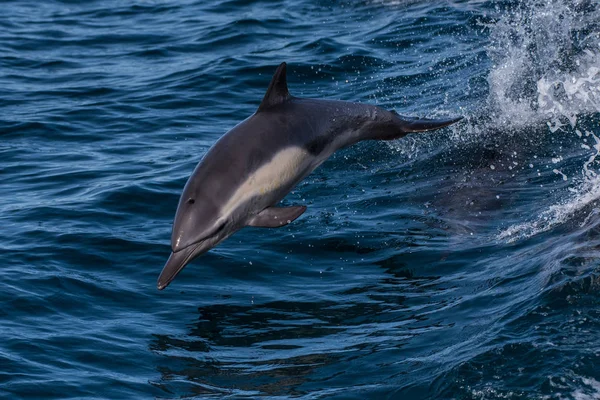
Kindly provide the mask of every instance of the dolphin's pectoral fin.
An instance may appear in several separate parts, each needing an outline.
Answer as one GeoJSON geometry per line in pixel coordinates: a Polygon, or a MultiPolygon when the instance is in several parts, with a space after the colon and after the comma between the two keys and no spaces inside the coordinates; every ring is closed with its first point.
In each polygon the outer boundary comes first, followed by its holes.
{"type": "Polygon", "coordinates": [[[272,228],[284,226],[292,222],[306,211],[306,206],[293,206],[291,207],[270,207],[265,209],[254,217],[248,224],[247,226],[272,228]]]}

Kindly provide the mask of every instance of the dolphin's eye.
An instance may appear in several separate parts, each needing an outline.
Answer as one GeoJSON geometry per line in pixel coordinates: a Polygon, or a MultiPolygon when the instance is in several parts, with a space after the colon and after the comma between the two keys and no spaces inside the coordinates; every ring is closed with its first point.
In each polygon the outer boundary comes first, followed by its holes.
{"type": "Polygon", "coordinates": [[[188,199],[187,203],[190,204],[194,204],[195,202],[196,201],[192,198],[188,199]]]}

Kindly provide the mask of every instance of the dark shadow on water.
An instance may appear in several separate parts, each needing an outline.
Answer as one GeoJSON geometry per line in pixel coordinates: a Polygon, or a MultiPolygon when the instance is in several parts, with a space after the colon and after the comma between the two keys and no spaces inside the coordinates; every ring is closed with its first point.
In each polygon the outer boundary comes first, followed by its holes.
{"type": "MultiPolygon", "coordinates": [[[[340,345],[333,353],[319,351],[318,347],[312,348],[311,343],[325,342],[346,328],[338,326],[343,322],[342,310],[336,310],[336,304],[315,304],[288,302],[275,302],[255,306],[217,305],[200,308],[198,321],[192,326],[188,335],[184,337],[157,336],[150,349],[164,355],[166,363],[160,367],[161,379],[156,385],[175,394],[196,395],[202,394],[277,395],[299,395],[305,393],[301,388],[319,368],[339,362],[345,352],[352,351],[352,345],[340,345]]],[[[356,309],[353,316],[362,315],[365,310],[356,309]]]]}
{"type": "Polygon", "coordinates": [[[369,384],[375,380],[382,380],[379,390],[385,386],[386,378],[403,373],[407,366],[393,364],[400,360],[400,351],[415,336],[440,329],[441,323],[429,321],[429,316],[416,314],[416,309],[431,310],[420,303],[429,301],[428,289],[418,289],[431,283],[435,278],[411,278],[408,274],[400,278],[386,272],[384,278],[372,284],[339,290],[335,300],[319,300],[307,302],[289,300],[250,305],[218,304],[200,307],[198,320],[190,325],[188,334],[182,336],[156,335],[149,349],[162,357],[157,368],[161,376],[153,385],[165,391],[167,396],[182,397],[231,395],[235,397],[272,396],[305,396],[369,384]],[[402,293],[407,291],[421,300],[408,300],[402,293]]]}

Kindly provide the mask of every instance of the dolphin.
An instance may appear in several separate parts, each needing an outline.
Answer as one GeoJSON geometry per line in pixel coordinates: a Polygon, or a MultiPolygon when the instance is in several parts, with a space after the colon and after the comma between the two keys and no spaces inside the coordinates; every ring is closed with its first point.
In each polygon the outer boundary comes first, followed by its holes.
{"type": "Polygon", "coordinates": [[[455,123],[463,118],[443,119],[429,119],[407,118],[373,105],[341,101],[300,98],[289,95],[286,76],[286,63],[282,63],[277,69],[256,112],[223,135],[208,151],[199,163],[187,182],[180,198],[173,225],[171,240],[172,252],[157,281],[159,291],[168,286],[181,270],[194,259],[212,248],[245,226],[274,228],[289,224],[305,212],[307,206],[301,205],[285,207],[276,206],[294,187],[335,152],[363,140],[395,140],[413,132],[423,132],[442,128],[455,123]]]}

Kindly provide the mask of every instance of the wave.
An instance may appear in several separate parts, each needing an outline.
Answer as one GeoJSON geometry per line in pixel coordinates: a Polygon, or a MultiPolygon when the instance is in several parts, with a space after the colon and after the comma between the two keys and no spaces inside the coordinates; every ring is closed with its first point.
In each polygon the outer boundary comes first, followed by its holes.
{"type": "MultiPolygon", "coordinates": [[[[600,197],[600,183],[598,166],[600,151],[600,133],[597,128],[600,108],[600,5],[589,1],[550,0],[544,1],[498,3],[488,16],[480,16],[475,24],[478,29],[489,32],[484,55],[491,67],[480,80],[486,91],[482,100],[460,110],[466,113],[464,122],[451,128],[445,144],[432,136],[422,135],[391,143],[390,147],[408,159],[439,157],[440,146],[445,146],[447,152],[457,151],[447,158],[461,159],[466,169],[472,168],[474,162],[466,147],[491,145],[515,158],[507,161],[512,174],[524,174],[530,182],[524,184],[537,185],[537,177],[543,175],[545,186],[553,186],[561,193],[553,204],[543,204],[536,217],[505,227],[494,238],[509,242],[530,237],[570,220],[581,211],[586,213],[579,221],[584,220],[600,197]],[[542,165],[535,151],[556,153],[549,158],[549,175],[533,167],[542,165]],[[568,147],[554,146],[554,141],[569,142],[568,147]]],[[[496,163],[490,162],[486,173],[491,183],[499,172],[496,163]]],[[[440,116],[449,114],[447,110],[442,109],[430,115],[440,116]]],[[[468,83],[466,91],[477,91],[468,83]]],[[[438,78],[444,78],[444,72],[440,72],[438,78]]],[[[449,107],[446,101],[441,107],[449,107]]],[[[474,44],[470,51],[477,50],[474,44]]]]}
{"type": "Polygon", "coordinates": [[[495,124],[500,124],[509,131],[522,131],[534,125],[546,124],[548,134],[572,135],[582,141],[580,147],[587,152],[587,156],[581,158],[580,173],[570,177],[560,168],[561,155],[552,160],[558,165],[552,170],[560,180],[569,181],[564,197],[541,211],[534,219],[510,226],[499,233],[497,239],[511,241],[533,236],[572,219],[579,211],[586,210],[600,197],[600,181],[597,175],[596,157],[600,154],[600,141],[594,131],[593,121],[581,121],[581,117],[600,113],[600,34],[597,30],[600,13],[598,6],[589,2],[555,1],[524,3],[504,15],[491,27],[491,43],[487,51],[494,65],[488,77],[490,91],[487,106],[492,113],[495,124]]]}

